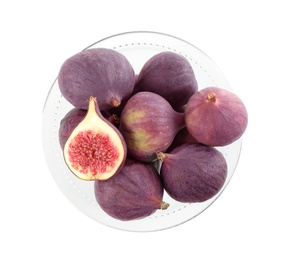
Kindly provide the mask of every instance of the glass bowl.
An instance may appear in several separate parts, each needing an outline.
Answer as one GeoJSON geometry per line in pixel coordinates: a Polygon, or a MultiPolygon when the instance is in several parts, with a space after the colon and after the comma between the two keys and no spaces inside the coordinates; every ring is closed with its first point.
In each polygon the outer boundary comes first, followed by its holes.
{"type": "MultiPolygon", "coordinates": [[[[241,138],[228,146],[216,148],[222,152],[226,159],[228,166],[228,175],[225,183],[221,191],[215,196],[209,200],[201,203],[182,203],[175,201],[164,192],[164,201],[169,202],[170,206],[167,210],[159,210],[150,216],[139,220],[127,221],[121,221],[108,216],[98,205],[94,196],[94,182],[83,181],[74,176],[67,167],[63,159],[62,151],[59,144],[58,137],[58,131],[60,122],[67,112],[73,108],[71,104],[63,98],[60,92],[56,78],[48,94],[43,111],[43,141],[44,151],[48,166],[55,181],[69,201],[73,204],[82,212],[96,221],[110,227],[122,230],[131,231],[153,231],[167,229],[185,223],[201,213],[206,209],[218,198],[229,182],[235,170],[240,155],[242,142],[241,138]]],[[[151,57],[159,52],[168,51],[175,52],[182,55],[188,59],[192,66],[200,89],[210,86],[220,87],[232,91],[232,89],[225,77],[207,55],[191,44],[176,37],[162,33],[142,31],[129,32],[111,36],[101,40],[89,46],[85,49],[101,47],[114,49],[125,55],[132,65],[136,74],[140,71],[145,62],[151,57]]]]}

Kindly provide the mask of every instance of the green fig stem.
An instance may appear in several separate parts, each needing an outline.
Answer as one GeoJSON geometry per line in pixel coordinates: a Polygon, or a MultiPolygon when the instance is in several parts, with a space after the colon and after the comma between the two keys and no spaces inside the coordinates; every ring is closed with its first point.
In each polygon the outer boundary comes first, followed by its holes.
{"type": "Polygon", "coordinates": [[[210,92],[210,94],[209,92],[206,98],[206,102],[210,102],[215,103],[216,101],[216,94],[214,92],[210,92]]]}
{"type": "Polygon", "coordinates": [[[170,205],[169,203],[163,202],[162,202],[161,206],[161,210],[163,210],[167,209],[170,205]]]}

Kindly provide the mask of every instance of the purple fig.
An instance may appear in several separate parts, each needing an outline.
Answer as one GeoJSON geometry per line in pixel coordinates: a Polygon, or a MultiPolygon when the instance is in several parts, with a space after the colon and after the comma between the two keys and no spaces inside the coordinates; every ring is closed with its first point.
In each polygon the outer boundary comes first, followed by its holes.
{"type": "Polygon", "coordinates": [[[74,129],[83,119],[87,113],[87,110],[75,108],[74,108],[68,112],[63,118],[60,123],[59,132],[58,134],[59,138],[59,142],[62,150],[63,150],[65,143],[70,135],[74,129]]]}
{"type": "Polygon", "coordinates": [[[246,129],[248,121],[248,115],[245,106],[238,96],[227,90],[215,87],[209,87],[199,91],[192,96],[191,97],[188,102],[185,111],[185,118],[186,126],[190,134],[201,143],[212,146],[224,146],[230,144],[240,138],[246,129]]]}
{"type": "Polygon", "coordinates": [[[129,154],[136,159],[143,161],[153,161],[156,157],[156,153],[160,151],[165,151],[169,147],[178,131],[184,127],[184,113],[176,112],[164,98],[157,94],[150,92],[139,92],[130,98],[123,109],[120,120],[120,126],[119,128],[126,142],[128,151],[129,154]]]}
{"type": "Polygon", "coordinates": [[[96,200],[100,206],[106,213],[114,218],[125,221],[144,218],[152,214],[158,209],[166,209],[170,205],[162,201],[163,197],[163,188],[159,176],[155,170],[151,165],[130,159],[127,159],[122,169],[118,174],[107,180],[103,181],[95,181],[94,187],[96,200]]]}
{"type": "Polygon", "coordinates": [[[195,77],[194,72],[188,60],[183,56],[179,54],[169,51],[165,51],[160,53],[153,56],[145,63],[140,72],[135,86],[134,93],[142,91],[148,91],[153,92],[160,95],[166,99],[176,111],[179,111],[187,102],[191,95],[193,95],[198,89],[198,85],[195,77]]]}
{"type": "Polygon", "coordinates": [[[96,97],[99,104],[100,110],[108,110],[112,108],[120,106],[123,100],[127,99],[131,94],[134,88],[135,82],[135,74],[132,66],[124,55],[112,49],[98,48],[83,50],[69,58],[62,64],[58,77],[59,88],[63,96],[73,105],[78,108],[85,109],[87,108],[90,96],[96,97]]]}
{"type": "Polygon", "coordinates": [[[176,148],[169,153],[158,153],[158,157],[162,162],[160,173],[163,183],[164,188],[171,197],[180,202],[189,202],[187,203],[203,202],[215,196],[220,191],[224,184],[227,176],[227,164],[225,159],[221,152],[219,152],[216,148],[199,144],[188,143],[190,144],[184,144],[176,148]]]}

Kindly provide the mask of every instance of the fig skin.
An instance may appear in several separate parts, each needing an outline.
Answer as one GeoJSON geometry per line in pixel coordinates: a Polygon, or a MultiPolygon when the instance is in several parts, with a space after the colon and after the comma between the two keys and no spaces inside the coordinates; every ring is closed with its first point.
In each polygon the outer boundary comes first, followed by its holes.
{"type": "Polygon", "coordinates": [[[169,151],[168,152],[181,145],[187,143],[199,143],[188,131],[186,127],[184,127],[177,133],[172,143],[169,147],[167,151],[169,151]]]}
{"type": "Polygon", "coordinates": [[[134,93],[142,91],[149,91],[160,95],[166,99],[176,111],[180,111],[181,108],[186,104],[188,100],[198,89],[198,85],[195,77],[194,72],[188,60],[183,56],[179,54],[169,51],[165,51],[160,53],[153,56],[145,63],[140,72],[134,89],[134,93]]]}
{"type": "Polygon", "coordinates": [[[245,106],[239,97],[230,91],[216,87],[208,87],[198,91],[188,101],[185,111],[185,120],[186,126],[190,134],[201,143],[212,146],[223,146],[231,144],[242,136],[246,129],[248,122],[248,115],[245,106]]]}
{"type": "Polygon", "coordinates": [[[74,129],[84,118],[87,113],[87,110],[75,108],[73,108],[64,116],[60,123],[59,129],[58,131],[59,143],[62,150],[63,150],[65,144],[70,135],[74,129]]]}
{"type": "Polygon", "coordinates": [[[203,202],[215,196],[220,191],[224,184],[227,177],[227,164],[225,159],[221,152],[219,152],[216,148],[199,144],[187,143],[189,144],[184,144],[176,148],[169,153],[159,153],[158,157],[162,162],[160,173],[164,188],[169,195],[174,199],[180,202],[189,203],[203,202]]]}
{"type": "Polygon", "coordinates": [[[77,108],[86,109],[87,107],[90,96],[97,97],[97,100],[100,110],[108,110],[112,108],[120,106],[121,102],[129,97],[134,89],[135,81],[135,73],[133,68],[126,57],[115,50],[103,48],[92,48],[80,52],[70,57],[61,66],[58,77],[58,82],[61,93],[71,104],[77,108]]]}
{"type": "Polygon", "coordinates": [[[139,92],[130,98],[126,104],[121,114],[119,129],[126,141],[128,152],[133,158],[146,162],[150,162],[156,159],[156,152],[162,151],[166,151],[171,144],[177,132],[185,126],[184,117],[184,113],[180,113],[175,111],[168,102],[168,101],[159,95],[151,92],[139,92]]]}
{"type": "Polygon", "coordinates": [[[162,201],[164,192],[160,177],[151,165],[134,160],[130,158],[127,158],[122,170],[116,175],[109,179],[104,181],[96,180],[94,186],[95,198],[102,209],[110,216],[119,220],[126,221],[140,219],[149,216],[159,209],[165,209],[169,207],[169,204],[162,201]]]}
{"type": "Polygon", "coordinates": [[[104,180],[110,178],[121,170],[125,161],[127,153],[127,147],[122,135],[117,128],[102,116],[98,106],[97,101],[94,97],[90,97],[89,102],[88,111],[84,118],[74,129],[65,143],[63,151],[64,160],[68,167],[75,176],[83,180],[89,180],[89,181],[97,179],[104,180]]]}

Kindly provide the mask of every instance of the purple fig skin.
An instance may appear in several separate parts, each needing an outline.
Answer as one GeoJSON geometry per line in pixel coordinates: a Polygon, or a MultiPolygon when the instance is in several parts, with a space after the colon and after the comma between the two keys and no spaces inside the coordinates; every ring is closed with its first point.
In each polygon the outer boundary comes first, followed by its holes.
{"type": "Polygon", "coordinates": [[[65,144],[68,138],[74,129],[84,118],[87,113],[87,110],[75,108],[74,108],[68,112],[61,121],[58,133],[59,141],[61,149],[63,150],[65,144]]]}
{"type": "Polygon", "coordinates": [[[160,172],[164,188],[169,195],[174,199],[180,202],[189,203],[203,202],[215,196],[220,191],[224,184],[227,176],[227,164],[223,155],[216,148],[199,144],[194,144],[190,143],[188,144],[184,144],[176,148],[168,154],[159,154],[159,158],[163,161],[160,172]]]}
{"type": "Polygon", "coordinates": [[[199,91],[192,96],[191,97],[188,102],[185,111],[185,122],[189,133],[201,143],[212,146],[224,146],[232,143],[241,137],[245,131],[248,123],[248,115],[244,104],[238,96],[227,90],[216,87],[208,87],[199,91]]]}
{"type": "Polygon", "coordinates": [[[134,88],[135,82],[135,73],[133,68],[125,56],[115,50],[102,48],[95,48],[82,51],[68,58],[61,66],[58,77],[58,82],[61,93],[72,105],[78,108],[86,109],[88,105],[89,97],[93,96],[97,98],[100,110],[109,110],[110,108],[117,107],[121,104],[122,100],[127,99],[131,94],[134,88]]]}
{"type": "Polygon", "coordinates": [[[130,98],[123,109],[120,120],[120,126],[119,128],[127,144],[128,154],[134,158],[146,162],[150,162],[156,159],[156,152],[162,151],[166,151],[172,142],[177,132],[185,126],[184,117],[184,113],[176,112],[164,98],[157,94],[150,92],[139,92],[130,98]]]}
{"type": "Polygon", "coordinates": [[[169,151],[168,152],[181,145],[187,143],[199,143],[188,131],[186,127],[184,128],[182,128],[176,135],[172,143],[169,147],[167,151],[169,151]]]}
{"type": "Polygon", "coordinates": [[[172,52],[166,51],[155,55],[146,62],[142,68],[139,74],[138,79],[135,86],[134,93],[141,91],[148,91],[153,92],[160,95],[166,99],[177,112],[178,110],[186,104],[188,100],[198,89],[198,85],[195,77],[194,72],[188,60],[183,56],[179,54],[172,52]]]}
{"type": "Polygon", "coordinates": [[[149,216],[159,209],[165,209],[170,205],[162,201],[164,191],[161,182],[160,177],[152,166],[129,158],[128,157],[121,171],[111,178],[104,181],[95,181],[94,190],[96,199],[101,208],[110,216],[119,220],[126,221],[140,219],[149,216]]]}

